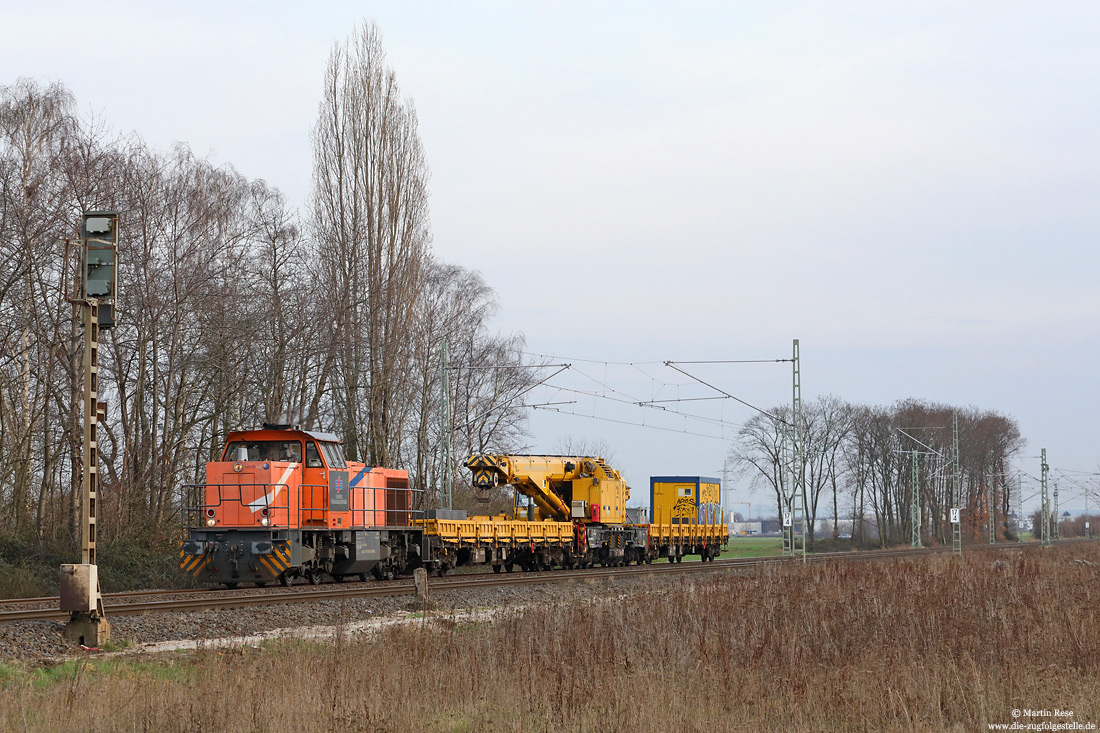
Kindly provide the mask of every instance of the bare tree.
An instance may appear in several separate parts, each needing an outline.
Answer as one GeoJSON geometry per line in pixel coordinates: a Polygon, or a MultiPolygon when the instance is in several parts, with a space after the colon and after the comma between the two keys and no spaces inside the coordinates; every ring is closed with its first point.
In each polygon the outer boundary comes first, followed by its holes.
{"type": "Polygon", "coordinates": [[[82,210],[113,209],[120,213],[120,295],[116,329],[101,334],[98,393],[111,407],[100,434],[100,539],[144,528],[160,531],[174,522],[181,484],[197,478],[228,432],[279,419],[332,429],[346,439],[349,454],[381,465],[408,466],[418,489],[438,485],[440,431],[439,370],[441,346],[449,342],[452,354],[455,458],[470,450],[511,450],[521,442],[525,423],[524,396],[538,378],[524,361],[522,336],[496,334],[489,326],[498,304],[480,274],[430,259],[426,167],[412,104],[403,97],[385,60],[377,30],[368,23],[330,58],[320,115],[313,136],[316,155],[310,225],[304,228],[276,189],[194,156],[184,144],[164,153],[151,150],[137,136],[111,139],[101,122],[75,118],[73,96],[60,84],[44,88],[28,80],[0,89],[0,306],[0,517],[14,533],[74,542],[80,483],[80,333],[63,293],[62,244],[82,210]]]}
{"type": "Polygon", "coordinates": [[[0,403],[9,409],[3,423],[4,451],[11,460],[10,494],[0,499],[7,523],[17,535],[28,531],[35,514],[32,507],[38,506],[37,534],[41,539],[44,504],[34,501],[35,492],[49,491],[58,452],[45,449],[56,442],[49,411],[66,379],[57,379],[58,356],[65,367],[66,353],[58,352],[63,306],[60,296],[59,269],[51,266],[51,261],[60,261],[64,221],[71,210],[71,191],[63,177],[54,173],[62,168],[66,148],[76,128],[73,96],[57,83],[43,89],[31,80],[21,79],[13,86],[0,89],[0,166],[3,175],[0,223],[6,235],[0,241],[6,274],[0,276],[0,318],[3,347],[0,351],[0,370],[7,393],[0,403]]]}
{"type": "Polygon", "coordinates": [[[421,287],[421,273],[430,238],[428,219],[428,171],[411,102],[403,97],[385,57],[378,29],[366,21],[356,35],[333,49],[326,72],[324,93],[314,131],[313,228],[323,266],[323,285],[331,296],[334,326],[341,335],[336,363],[339,398],[334,404],[350,457],[362,456],[374,464],[387,464],[398,445],[390,424],[398,421],[396,400],[406,378],[409,353],[406,342],[421,287]]]}

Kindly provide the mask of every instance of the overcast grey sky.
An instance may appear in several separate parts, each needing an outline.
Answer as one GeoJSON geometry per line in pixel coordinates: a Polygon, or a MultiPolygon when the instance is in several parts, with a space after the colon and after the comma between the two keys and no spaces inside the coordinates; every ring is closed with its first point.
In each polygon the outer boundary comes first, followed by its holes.
{"type": "MultiPolygon", "coordinates": [[[[635,367],[591,362],[785,358],[800,338],[804,397],[831,393],[854,402],[885,405],[908,396],[997,410],[1016,417],[1028,442],[1016,464],[1036,475],[1042,446],[1056,471],[1098,471],[1098,358],[1100,190],[1100,6],[1094,2],[760,3],[369,3],[189,2],[160,7],[145,3],[49,3],[0,1],[0,84],[25,76],[66,83],[84,110],[160,149],[185,140],[195,152],[277,186],[304,210],[311,174],[310,134],[328,52],[366,17],[378,22],[400,84],[416,105],[432,175],[433,248],[439,257],[481,271],[500,296],[500,330],[524,332],[532,352],[560,357],[580,368],[550,383],[630,400],[703,395],[659,363],[635,367]]],[[[736,429],[559,390],[539,390],[529,396],[588,418],[535,411],[531,449],[555,451],[564,436],[603,440],[636,492],[646,494],[650,474],[719,474],[727,441],[608,422],[614,420],[727,437],[736,429]]],[[[697,375],[763,408],[790,400],[790,365],[698,367],[697,375]]],[[[677,405],[735,425],[752,414],[727,402],[677,405]]],[[[1079,490],[1064,480],[1061,506],[1080,510],[1079,490]]]]}

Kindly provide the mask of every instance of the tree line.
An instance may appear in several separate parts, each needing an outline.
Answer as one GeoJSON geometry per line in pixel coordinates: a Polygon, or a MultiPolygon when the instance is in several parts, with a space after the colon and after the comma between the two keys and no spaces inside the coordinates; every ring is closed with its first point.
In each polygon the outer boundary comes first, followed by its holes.
{"type": "Polygon", "coordinates": [[[117,327],[100,335],[100,399],[108,402],[107,420],[99,427],[101,531],[122,534],[141,527],[166,527],[175,522],[183,484],[200,479],[205,461],[217,455],[227,432],[277,422],[336,432],[350,459],[407,469],[426,504],[439,481],[441,349],[449,348],[455,453],[514,447],[523,434],[522,392],[532,384],[533,369],[511,368],[525,364],[522,336],[496,333],[490,325],[497,308],[494,292],[478,272],[433,257],[428,202],[429,171],[412,102],[401,92],[374,25],[368,22],[330,54],[313,134],[313,188],[306,212],[294,212],[276,187],[198,157],[180,143],[168,152],[153,150],[138,136],[113,133],[101,119],[81,119],[74,96],[62,85],[23,79],[0,89],[0,522],[17,537],[71,543],[79,517],[82,428],[80,406],[82,335],[65,297],[64,244],[84,210],[116,210],[119,214],[120,263],[117,327]]]}
{"type": "MultiPolygon", "coordinates": [[[[842,519],[852,519],[853,541],[889,544],[909,541],[913,525],[912,507],[914,464],[922,537],[951,542],[950,507],[961,507],[963,531],[976,539],[988,530],[990,498],[994,497],[993,520],[1000,538],[1015,535],[1014,513],[1017,488],[1008,481],[1010,459],[1025,445],[1015,420],[996,411],[954,407],[911,398],[886,407],[851,404],[829,395],[802,404],[802,458],[800,470],[806,489],[811,544],[815,520],[829,518],[833,540],[839,536],[842,519]],[[954,417],[958,418],[958,486],[955,490],[954,417]]],[[[788,429],[791,424],[791,406],[782,406],[754,416],[740,429],[730,454],[731,462],[757,486],[769,488],[774,494],[779,515],[784,511],[793,473],[788,452],[788,429]]]]}

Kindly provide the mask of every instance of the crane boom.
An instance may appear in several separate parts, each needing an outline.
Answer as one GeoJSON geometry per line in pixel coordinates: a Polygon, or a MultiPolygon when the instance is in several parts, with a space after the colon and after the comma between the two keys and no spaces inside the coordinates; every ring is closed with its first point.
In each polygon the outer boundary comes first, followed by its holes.
{"type": "Polygon", "coordinates": [[[535,503],[542,518],[554,520],[620,524],[624,522],[626,501],[629,496],[629,489],[618,472],[599,457],[499,454],[475,454],[466,459],[465,465],[473,472],[474,485],[481,488],[503,485],[510,485],[535,503]]]}

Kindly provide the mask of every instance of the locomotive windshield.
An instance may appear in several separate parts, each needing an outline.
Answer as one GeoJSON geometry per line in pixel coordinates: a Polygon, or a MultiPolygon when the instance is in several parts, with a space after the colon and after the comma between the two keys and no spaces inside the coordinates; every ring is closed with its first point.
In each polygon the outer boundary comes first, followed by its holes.
{"type": "Polygon", "coordinates": [[[227,461],[274,461],[301,462],[302,446],[299,441],[234,441],[227,446],[224,458],[227,461]]]}
{"type": "Polygon", "coordinates": [[[330,468],[345,468],[346,464],[339,446],[339,444],[325,442],[320,444],[326,460],[330,468]]]}

